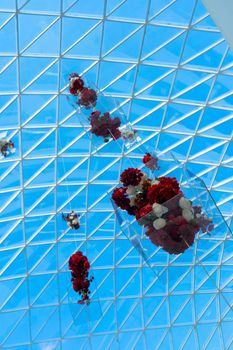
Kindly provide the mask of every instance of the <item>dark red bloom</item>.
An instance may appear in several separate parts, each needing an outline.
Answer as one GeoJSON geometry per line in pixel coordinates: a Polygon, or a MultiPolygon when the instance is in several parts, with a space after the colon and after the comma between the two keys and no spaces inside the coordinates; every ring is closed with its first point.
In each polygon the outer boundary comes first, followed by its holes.
{"type": "Polygon", "coordinates": [[[155,230],[151,225],[147,227],[147,231],[146,234],[154,245],[160,246],[166,251],[170,254],[180,254],[190,247],[194,243],[195,235],[199,230],[197,226],[194,226],[188,223],[176,227],[176,231],[173,232],[173,237],[170,235],[167,229],[167,224],[166,227],[160,230],[155,230]]]}
{"type": "Polygon", "coordinates": [[[152,185],[148,190],[147,197],[148,201],[152,204],[156,202],[157,203],[162,204],[168,201],[172,198],[180,193],[180,189],[179,184],[175,178],[163,177],[162,176],[159,180],[159,184],[155,185],[152,185]]]}
{"type": "Polygon", "coordinates": [[[89,274],[90,264],[86,256],[83,255],[82,252],[78,251],[72,255],[69,260],[69,268],[71,271],[72,278],[71,279],[73,286],[74,291],[76,291],[82,298],[78,303],[90,302],[89,301],[89,295],[90,293],[89,288],[90,284],[93,280],[93,277],[89,278],[89,274]]]}
{"type": "Polygon", "coordinates": [[[146,204],[146,205],[135,212],[136,219],[137,219],[140,225],[144,225],[148,223],[152,220],[152,216],[154,219],[153,209],[151,205],[150,204],[146,204]]]}
{"type": "Polygon", "coordinates": [[[122,209],[122,210],[126,210],[130,215],[134,215],[135,213],[135,209],[137,209],[133,206],[130,206],[130,201],[126,193],[126,188],[121,187],[115,189],[112,194],[112,198],[116,205],[122,209]]]}
{"type": "Polygon", "coordinates": [[[143,174],[139,169],[135,168],[127,168],[121,175],[120,180],[124,186],[130,186],[128,185],[136,186],[139,184],[142,178],[143,174]]]}
{"type": "Polygon", "coordinates": [[[153,157],[150,153],[146,153],[143,158],[143,162],[147,168],[148,168],[152,170],[157,170],[159,169],[158,162],[158,158],[154,156],[153,157]]]}
{"type": "Polygon", "coordinates": [[[140,217],[146,216],[146,215],[151,213],[153,209],[152,208],[151,204],[147,204],[147,205],[141,208],[140,211],[140,217]]]}
{"type": "Polygon", "coordinates": [[[118,139],[121,135],[119,128],[121,124],[120,118],[116,117],[112,119],[111,120],[110,114],[106,111],[101,117],[101,115],[100,111],[94,111],[96,112],[92,112],[90,118],[89,118],[91,126],[91,130],[90,131],[97,136],[101,136],[104,137],[104,141],[107,142],[109,141],[109,138],[118,139]]]}
{"type": "Polygon", "coordinates": [[[69,79],[70,83],[69,90],[72,95],[78,95],[83,90],[84,86],[84,82],[77,73],[71,73],[69,79]]]}
{"type": "Polygon", "coordinates": [[[80,93],[80,97],[78,101],[78,105],[85,107],[87,109],[89,109],[96,106],[97,98],[97,94],[95,90],[88,88],[83,88],[83,89],[80,93]]]}

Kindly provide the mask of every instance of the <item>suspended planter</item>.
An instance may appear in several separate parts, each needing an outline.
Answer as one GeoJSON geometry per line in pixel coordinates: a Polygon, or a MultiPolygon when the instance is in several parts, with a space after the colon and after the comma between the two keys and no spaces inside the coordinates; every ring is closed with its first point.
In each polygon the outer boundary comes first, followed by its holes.
{"type": "Polygon", "coordinates": [[[90,292],[89,288],[94,278],[89,273],[90,268],[90,264],[86,256],[82,254],[82,251],[78,251],[72,255],[69,260],[69,270],[71,270],[71,274],[72,276],[71,280],[73,288],[73,289],[77,294],[78,292],[79,298],[78,303],[81,304],[85,304],[83,303],[89,304],[90,302],[90,292]]]}
{"type": "Polygon", "coordinates": [[[7,134],[6,132],[0,134],[0,157],[7,157],[14,153],[15,153],[15,148],[14,144],[12,140],[6,138],[7,134]]]}
{"type": "MultiPolygon", "coordinates": [[[[159,175],[159,171],[149,172],[146,166],[138,168],[132,166],[122,172],[120,179],[122,185],[116,188],[112,194],[112,202],[121,229],[146,261],[150,264],[155,264],[158,257],[155,253],[159,248],[171,255],[190,254],[190,261],[194,252],[192,247],[196,241],[204,238],[208,240],[212,237],[222,237],[229,234],[230,230],[210,194],[203,181],[198,178],[183,166],[176,169],[176,173],[178,177],[183,179],[182,183],[174,177],[164,176],[159,175]]],[[[157,170],[159,167],[159,163],[157,163],[157,170]]]]}
{"type": "Polygon", "coordinates": [[[104,95],[104,94],[98,91],[94,84],[87,82],[76,73],[71,73],[69,76],[69,91],[68,100],[70,104],[77,112],[78,117],[81,124],[84,128],[88,129],[90,133],[102,139],[105,144],[111,140],[122,140],[127,148],[131,147],[136,142],[140,141],[136,131],[128,121],[127,123],[126,117],[113,97],[104,95]]]}
{"type": "Polygon", "coordinates": [[[62,217],[65,222],[66,220],[67,226],[68,226],[72,228],[73,229],[78,230],[80,227],[80,221],[79,219],[80,215],[76,213],[72,210],[70,213],[67,214],[63,214],[62,212],[62,217]]]}
{"type": "Polygon", "coordinates": [[[68,300],[72,317],[74,322],[78,329],[79,333],[86,332],[90,332],[92,328],[95,324],[102,316],[102,312],[99,300],[93,272],[91,271],[91,267],[87,257],[79,250],[70,257],[68,265],[71,272],[70,280],[68,286],[68,300]]]}

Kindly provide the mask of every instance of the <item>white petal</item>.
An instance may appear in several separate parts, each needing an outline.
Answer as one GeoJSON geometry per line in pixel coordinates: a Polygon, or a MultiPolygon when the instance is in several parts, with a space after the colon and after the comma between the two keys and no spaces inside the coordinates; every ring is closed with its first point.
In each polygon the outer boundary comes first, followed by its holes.
{"type": "Polygon", "coordinates": [[[79,220],[77,219],[73,219],[72,221],[72,225],[75,225],[79,223],[79,220]]]}
{"type": "Polygon", "coordinates": [[[185,198],[183,197],[181,197],[179,201],[179,206],[183,209],[190,209],[191,207],[191,202],[185,198]]]}
{"type": "Polygon", "coordinates": [[[182,215],[188,222],[192,220],[194,217],[193,211],[191,210],[192,208],[188,209],[183,209],[182,211],[182,215]]]}
{"type": "Polygon", "coordinates": [[[157,217],[161,217],[164,214],[168,212],[168,208],[157,203],[154,203],[152,207],[153,207],[153,211],[157,217]]]}
{"type": "Polygon", "coordinates": [[[162,218],[158,218],[160,219],[156,219],[153,223],[153,227],[157,230],[161,229],[166,226],[166,220],[162,218]]]}
{"type": "Polygon", "coordinates": [[[160,184],[159,183],[159,181],[157,180],[152,180],[151,184],[154,185],[160,184]]]}
{"type": "Polygon", "coordinates": [[[128,195],[132,195],[136,194],[136,190],[135,186],[129,185],[126,191],[126,192],[128,195]]]}

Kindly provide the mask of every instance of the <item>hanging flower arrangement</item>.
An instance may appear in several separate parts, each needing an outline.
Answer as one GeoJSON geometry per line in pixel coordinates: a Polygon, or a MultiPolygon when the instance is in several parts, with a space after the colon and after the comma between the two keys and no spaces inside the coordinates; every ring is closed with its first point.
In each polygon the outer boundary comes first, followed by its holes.
{"type": "Polygon", "coordinates": [[[71,228],[76,230],[80,228],[79,214],[78,214],[73,211],[71,211],[71,212],[65,215],[66,214],[62,214],[62,219],[66,221],[68,226],[71,227],[71,228]]]}
{"type": "Polygon", "coordinates": [[[158,158],[155,156],[154,156],[147,152],[144,156],[143,158],[143,162],[147,168],[148,168],[153,171],[155,170],[159,170],[158,162],[158,158]]]}
{"type": "Polygon", "coordinates": [[[14,149],[14,143],[10,140],[8,140],[0,139],[0,151],[3,156],[6,157],[11,154],[13,149],[14,149]]]}
{"type": "Polygon", "coordinates": [[[89,304],[90,302],[90,292],[89,288],[92,281],[93,281],[94,277],[89,277],[89,274],[90,264],[87,257],[80,251],[78,251],[72,255],[69,259],[69,270],[71,270],[72,279],[71,277],[71,279],[73,290],[79,294],[81,298],[82,299],[78,301],[78,304],[89,304]]]}
{"type": "Polygon", "coordinates": [[[69,92],[72,96],[72,100],[69,96],[68,100],[75,109],[79,106],[78,112],[81,113],[81,109],[93,110],[87,118],[84,111],[80,119],[80,123],[88,122],[90,125],[90,132],[98,137],[102,137],[106,143],[111,139],[116,140],[120,138],[125,142],[126,147],[127,147],[139,139],[136,132],[132,127],[131,124],[126,122],[124,114],[121,111],[121,119],[116,115],[115,117],[115,112],[109,112],[119,108],[113,98],[106,100],[102,93],[97,93],[94,88],[87,87],[84,80],[76,73],[71,73],[69,76],[69,92]],[[101,104],[98,100],[98,95],[101,96],[101,104]],[[105,112],[100,111],[104,107],[105,112]],[[111,102],[109,106],[109,101],[111,102]]]}
{"type": "Polygon", "coordinates": [[[178,254],[182,253],[194,243],[195,235],[201,230],[208,233],[212,231],[214,227],[212,220],[207,217],[202,211],[202,207],[192,205],[192,202],[186,198],[180,189],[180,186],[176,178],[164,177],[159,177],[153,180],[148,177],[147,174],[136,168],[127,168],[121,175],[120,180],[123,186],[115,189],[112,195],[112,199],[117,207],[127,211],[129,215],[135,216],[138,223],[145,227],[145,232],[153,244],[160,246],[166,251],[171,254],[178,254]]]}

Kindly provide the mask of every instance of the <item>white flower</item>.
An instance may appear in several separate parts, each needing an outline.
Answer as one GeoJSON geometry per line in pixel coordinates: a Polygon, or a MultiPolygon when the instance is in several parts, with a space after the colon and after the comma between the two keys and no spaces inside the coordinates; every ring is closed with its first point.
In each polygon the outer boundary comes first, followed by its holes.
{"type": "Polygon", "coordinates": [[[160,219],[156,219],[153,223],[153,227],[157,230],[161,229],[166,226],[166,220],[162,218],[158,218],[160,219]]]}
{"type": "Polygon", "coordinates": [[[152,207],[153,209],[153,211],[157,217],[161,217],[164,214],[168,212],[168,208],[157,203],[154,203],[152,207]]]}
{"type": "Polygon", "coordinates": [[[74,83],[78,78],[79,77],[72,77],[70,80],[70,87],[72,88],[74,83]]]}
{"type": "Polygon", "coordinates": [[[131,195],[135,195],[137,191],[137,188],[135,186],[129,185],[127,188],[126,193],[130,196],[131,195]]]}
{"type": "Polygon", "coordinates": [[[182,211],[182,215],[188,222],[192,220],[193,218],[194,220],[194,216],[193,209],[191,208],[189,209],[183,209],[182,211]]]}
{"type": "Polygon", "coordinates": [[[130,206],[134,206],[135,204],[135,197],[131,197],[133,198],[130,198],[130,203],[129,204],[130,206]]]}
{"type": "Polygon", "coordinates": [[[79,224],[79,220],[76,218],[72,220],[72,225],[75,225],[79,224]]]}
{"type": "Polygon", "coordinates": [[[179,206],[183,209],[190,209],[191,207],[191,202],[185,198],[183,197],[181,197],[179,201],[179,206]]]}
{"type": "Polygon", "coordinates": [[[159,181],[157,180],[152,180],[151,185],[155,185],[159,184],[159,181]]]}
{"type": "Polygon", "coordinates": [[[71,214],[69,217],[70,220],[73,220],[74,218],[73,214],[72,216],[71,214]]]}

